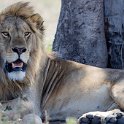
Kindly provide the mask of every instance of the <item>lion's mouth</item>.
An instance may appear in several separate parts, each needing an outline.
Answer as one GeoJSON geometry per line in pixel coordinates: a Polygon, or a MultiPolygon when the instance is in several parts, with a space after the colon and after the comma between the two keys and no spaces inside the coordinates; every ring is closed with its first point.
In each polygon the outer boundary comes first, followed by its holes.
{"type": "Polygon", "coordinates": [[[21,60],[19,59],[11,63],[6,62],[6,63],[5,67],[6,71],[10,72],[17,71],[26,71],[27,64],[26,64],[21,60]]]}

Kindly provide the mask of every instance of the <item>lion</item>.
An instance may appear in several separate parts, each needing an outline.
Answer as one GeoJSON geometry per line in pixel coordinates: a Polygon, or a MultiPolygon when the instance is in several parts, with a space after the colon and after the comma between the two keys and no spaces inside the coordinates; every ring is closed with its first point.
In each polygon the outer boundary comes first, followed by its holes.
{"type": "Polygon", "coordinates": [[[11,109],[16,109],[15,107],[19,100],[21,104],[19,104],[22,109],[20,112],[22,121],[27,120],[22,124],[27,124],[27,121],[31,119],[33,114],[36,120],[39,120],[35,124],[41,124],[40,118],[44,118],[44,113],[48,112],[47,113],[47,120],[51,123],[59,123],[58,121],[64,123],[67,117],[75,117],[78,119],[78,123],[82,124],[99,123],[113,123],[123,120],[123,112],[119,111],[124,109],[124,71],[115,69],[105,69],[79,63],[67,60],[63,60],[58,57],[50,56],[45,52],[43,44],[44,29],[43,20],[39,14],[35,13],[32,6],[30,6],[28,2],[18,2],[8,7],[0,13],[0,99],[1,103],[5,106],[12,102],[13,100],[17,100],[12,105],[11,109]]]}

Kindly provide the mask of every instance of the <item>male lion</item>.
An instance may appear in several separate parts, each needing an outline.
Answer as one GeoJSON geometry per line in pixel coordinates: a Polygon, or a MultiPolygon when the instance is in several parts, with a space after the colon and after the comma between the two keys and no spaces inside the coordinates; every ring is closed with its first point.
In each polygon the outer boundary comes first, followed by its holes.
{"type": "MultiPolygon", "coordinates": [[[[74,117],[79,118],[83,114],[84,114],[78,122],[82,124],[99,123],[101,122],[112,123],[118,122],[116,123],[123,123],[123,113],[117,110],[111,111],[111,110],[116,108],[124,109],[124,71],[122,70],[103,69],[70,61],[66,61],[55,58],[48,57],[43,48],[43,21],[39,14],[35,14],[32,8],[26,3],[19,2],[10,6],[0,13],[0,19],[0,99],[3,105],[9,104],[13,100],[18,98],[21,103],[22,107],[26,106],[25,110],[20,112],[22,118],[29,114],[34,113],[37,115],[34,117],[40,116],[42,119],[44,111],[48,111],[47,112],[49,116],[48,120],[52,122],[57,121],[64,121],[68,117],[74,117]],[[86,113],[92,111],[107,111],[105,112],[100,112],[86,113]],[[26,104],[30,102],[30,106],[26,104]],[[109,119],[105,117],[110,117],[109,119]]],[[[12,105],[12,109],[15,109],[16,103],[12,105]]]]}

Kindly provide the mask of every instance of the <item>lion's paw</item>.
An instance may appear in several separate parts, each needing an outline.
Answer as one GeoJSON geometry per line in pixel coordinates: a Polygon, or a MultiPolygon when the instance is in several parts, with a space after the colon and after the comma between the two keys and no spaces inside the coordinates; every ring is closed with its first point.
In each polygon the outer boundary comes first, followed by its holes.
{"type": "Polygon", "coordinates": [[[79,119],[79,124],[100,124],[101,122],[101,117],[96,115],[88,114],[83,116],[79,119]]]}
{"type": "Polygon", "coordinates": [[[106,124],[124,124],[124,115],[121,111],[120,113],[114,113],[111,115],[105,118],[105,120],[106,124]]]}
{"type": "Polygon", "coordinates": [[[124,124],[124,113],[123,113],[119,110],[112,110],[114,111],[100,112],[90,112],[85,114],[79,118],[79,124],[124,124]]]}

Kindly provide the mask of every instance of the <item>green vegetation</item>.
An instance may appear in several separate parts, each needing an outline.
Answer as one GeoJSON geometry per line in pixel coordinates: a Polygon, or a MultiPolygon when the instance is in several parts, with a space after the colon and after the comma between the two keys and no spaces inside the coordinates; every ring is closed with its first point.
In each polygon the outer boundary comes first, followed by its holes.
{"type": "Polygon", "coordinates": [[[70,117],[66,119],[66,123],[69,124],[77,124],[77,119],[72,117],[70,117]]]}

